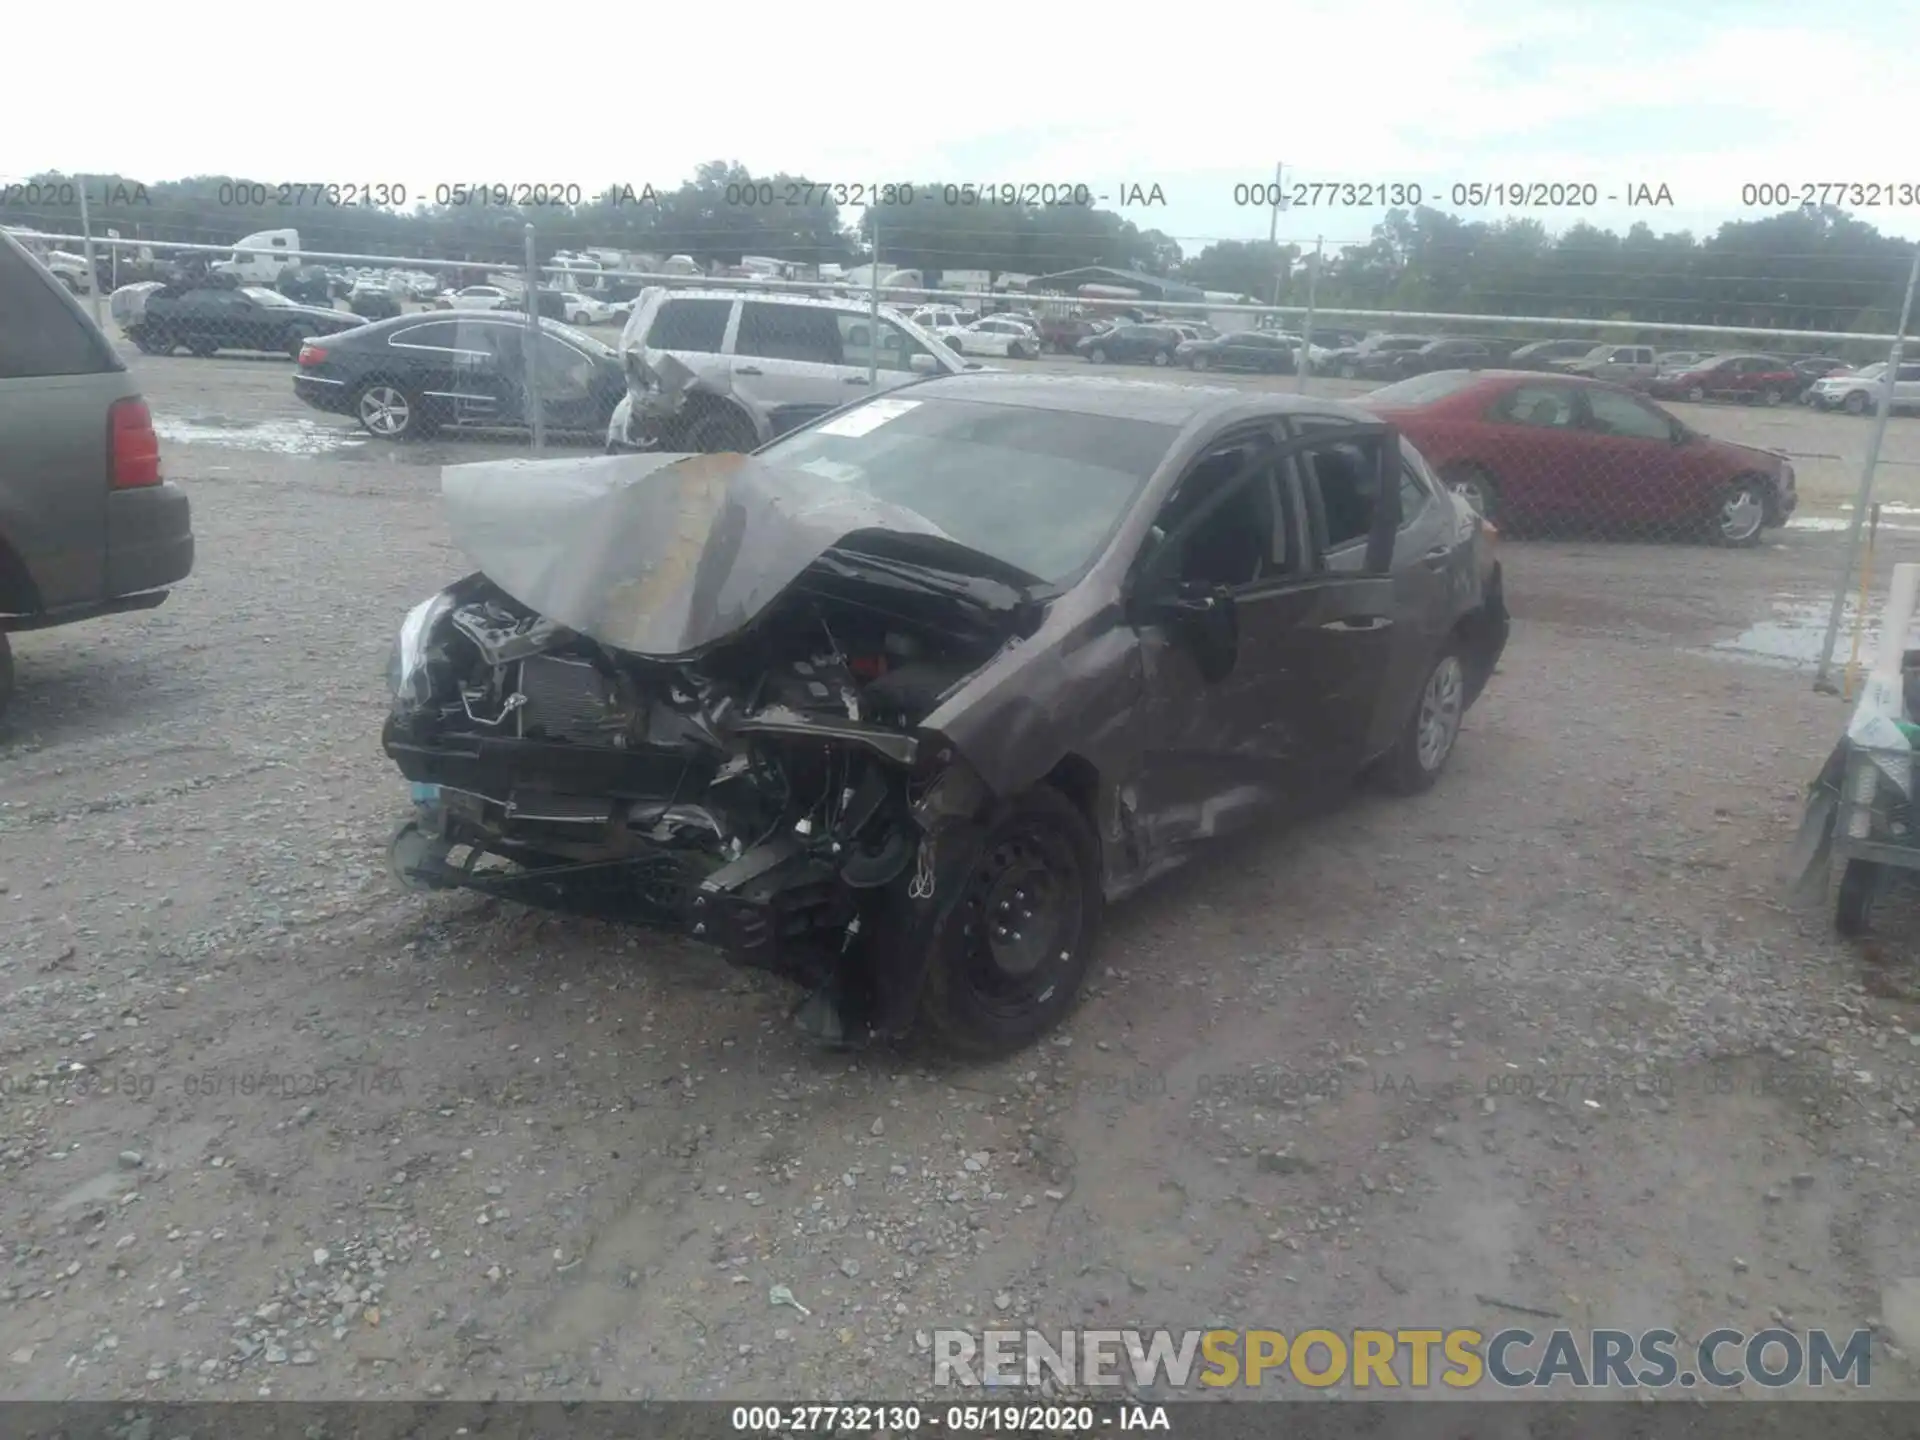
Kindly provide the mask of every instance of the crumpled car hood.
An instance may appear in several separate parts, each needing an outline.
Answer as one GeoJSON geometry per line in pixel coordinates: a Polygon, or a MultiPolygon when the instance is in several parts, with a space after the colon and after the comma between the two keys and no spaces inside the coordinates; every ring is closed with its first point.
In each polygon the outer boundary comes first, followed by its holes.
{"type": "Polygon", "coordinates": [[[816,559],[858,531],[877,530],[948,539],[933,521],[808,471],[777,467],[737,454],[680,455],[651,453],[556,460],[507,460],[445,467],[442,478],[443,499],[453,541],[495,585],[530,609],[609,648],[653,658],[688,657],[740,631],[771,605],[816,559]]]}

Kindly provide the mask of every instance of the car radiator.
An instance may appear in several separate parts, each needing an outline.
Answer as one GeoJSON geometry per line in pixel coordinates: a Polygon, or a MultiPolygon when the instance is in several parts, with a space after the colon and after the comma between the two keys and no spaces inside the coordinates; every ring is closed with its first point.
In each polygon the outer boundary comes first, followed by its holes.
{"type": "Polygon", "coordinates": [[[613,681],[589,661],[537,654],[520,662],[517,690],[525,699],[516,712],[519,737],[607,744],[611,734],[625,727],[613,681]]]}

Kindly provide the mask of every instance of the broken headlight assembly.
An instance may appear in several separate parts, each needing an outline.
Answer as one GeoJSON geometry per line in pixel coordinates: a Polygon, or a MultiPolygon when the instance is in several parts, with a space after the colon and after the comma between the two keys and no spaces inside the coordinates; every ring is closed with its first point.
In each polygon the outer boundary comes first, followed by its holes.
{"type": "Polygon", "coordinates": [[[388,675],[390,694],[396,703],[410,708],[424,705],[431,697],[431,684],[427,669],[429,643],[440,623],[454,608],[456,600],[450,591],[442,591],[412,608],[405,617],[389,658],[388,675]]]}

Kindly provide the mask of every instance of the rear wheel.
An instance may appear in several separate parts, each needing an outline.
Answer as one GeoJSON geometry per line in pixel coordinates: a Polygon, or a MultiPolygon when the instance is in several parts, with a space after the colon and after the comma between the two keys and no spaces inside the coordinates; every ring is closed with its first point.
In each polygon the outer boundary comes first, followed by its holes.
{"type": "Polygon", "coordinates": [[[932,1042],[959,1054],[985,1057],[1019,1050],[1055,1027],[1073,1007],[1088,969],[1102,909],[1097,838],[1085,818],[1063,793],[1043,783],[1010,802],[993,822],[979,858],[963,882],[965,890],[950,921],[936,941],[919,1005],[920,1022],[932,1042]]]}
{"type": "Polygon", "coordinates": [[[572,323],[578,326],[584,326],[590,323],[590,317],[586,312],[582,311],[575,314],[572,318],[572,323]]]}
{"type": "Polygon", "coordinates": [[[391,380],[377,379],[363,383],[355,394],[352,412],[369,433],[386,440],[398,441],[424,437],[436,427],[426,412],[423,397],[391,380]]]}
{"type": "Polygon", "coordinates": [[[1865,935],[1870,927],[1872,911],[1880,882],[1882,868],[1878,863],[1856,859],[1846,861],[1838,890],[1835,909],[1835,926],[1841,935],[1853,938],[1865,935]]]}
{"type": "Polygon", "coordinates": [[[1692,386],[1686,390],[1686,399],[1694,403],[1704,402],[1706,398],[1706,390],[1700,386],[1692,386]]]}
{"type": "Polygon", "coordinates": [[[1762,392],[1762,403],[1769,407],[1778,406],[1784,397],[1781,390],[1770,388],[1762,392]]]}
{"type": "Polygon", "coordinates": [[[1151,357],[1151,362],[1154,366],[1163,367],[1170,365],[1172,358],[1172,351],[1163,349],[1154,352],[1151,357]]]}
{"type": "Polygon", "coordinates": [[[170,353],[173,347],[157,334],[146,330],[139,330],[131,333],[130,338],[138,350],[147,355],[160,355],[170,353]]]}
{"type": "Polygon", "coordinates": [[[1088,353],[1088,358],[1091,363],[1101,364],[1106,362],[1107,356],[1105,349],[1097,346],[1090,349],[1088,353]]]}
{"type": "Polygon", "coordinates": [[[729,406],[697,418],[686,430],[687,449],[701,453],[747,453],[758,447],[758,438],[749,422],[729,406]]]}
{"type": "Polygon", "coordinates": [[[1421,689],[1420,698],[1393,750],[1386,756],[1377,772],[1380,782],[1394,794],[1413,795],[1429,789],[1437,782],[1455,746],[1466,706],[1467,680],[1457,645],[1450,643],[1435,661],[1421,689]]]}

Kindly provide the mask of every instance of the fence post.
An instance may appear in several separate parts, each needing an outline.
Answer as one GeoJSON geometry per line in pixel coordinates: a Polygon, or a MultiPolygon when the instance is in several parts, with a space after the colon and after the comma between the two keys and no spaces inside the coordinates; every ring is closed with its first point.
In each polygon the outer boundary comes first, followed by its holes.
{"type": "Polygon", "coordinates": [[[544,398],[539,385],[539,274],[537,266],[535,227],[529,222],[524,227],[524,280],[527,317],[524,368],[533,449],[536,455],[544,452],[544,398]]]}
{"type": "MultiPolygon", "coordinates": [[[[1895,395],[1895,388],[1917,283],[1920,283],[1920,248],[1916,248],[1906,285],[1900,316],[1886,365],[1884,394],[1877,404],[1851,520],[1845,562],[1839,572],[1813,687],[1818,693],[1836,693],[1830,674],[1832,651],[1837,640],[1845,603],[1856,567],[1873,488],[1875,473],[1895,395]]],[[[1878,643],[1882,646],[1904,646],[1904,637],[1882,635],[1878,643]]]]}
{"type": "Polygon", "coordinates": [[[868,383],[868,394],[877,394],[878,355],[881,342],[879,320],[880,298],[879,282],[880,268],[880,207],[877,202],[870,208],[873,218],[872,267],[870,275],[870,310],[869,343],[870,353],[868,383]]]}
{"type": "Polygon", "coordinates": [[[1317,237],[1315,250],[1309,262],[1309,280],[1305,315],[1302,327],[1301,342],[1296,361],[1296,392],[1305,393],[1312,366],[1310,352],[1312,347],[1311,336],[1315,311],[1318,278],[1324,237],[1317,237]]]}
{"type": "Polygon", "coordinates": [[[85,175],[79,175],[77,188],[83,237],[83,252],[87,270],[88,288],[92,317],[96,326],[102,325],[101,294],[101,282],[98,271],[91,227],[87,195],[87,183],[85,175]]]}

